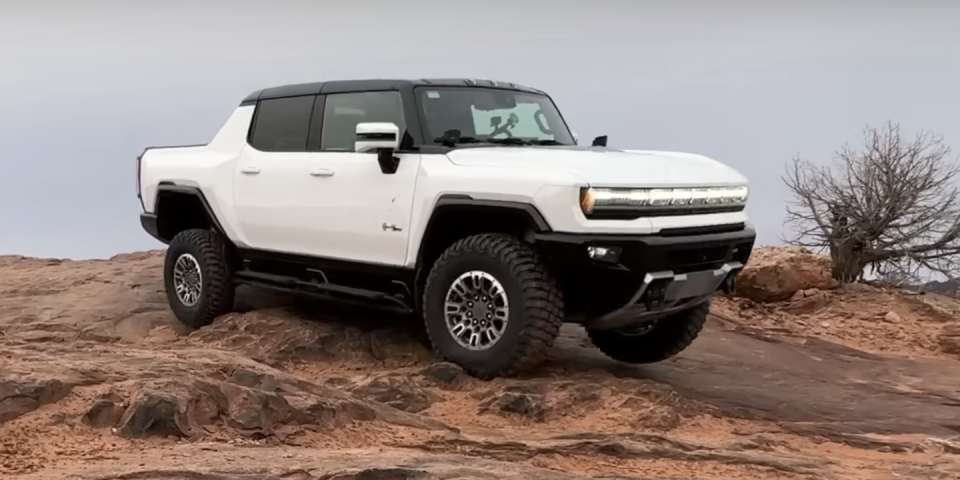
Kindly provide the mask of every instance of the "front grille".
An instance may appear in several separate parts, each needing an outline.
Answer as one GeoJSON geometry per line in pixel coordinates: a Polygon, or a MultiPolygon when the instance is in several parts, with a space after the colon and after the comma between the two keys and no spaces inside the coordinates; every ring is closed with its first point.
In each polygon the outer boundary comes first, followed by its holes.
{"type": "Polygon", "coordinates": [[[677,274],[721,268],[724,263],[732,261],[744,261],[751,251],[751,241],[735,243],[729,243],[702,246],[694,245],[679,245],[671,247],[625,249],[620,262],[631,271],[647,273],[652,272],[670,270],[677,274]]]}
{"type": "Polygon", "coordinates": [[[723,264],[731,259],[731,247],[726,245],[722,246],[703,248],[699,248],[668,251],[666,255],[669,268],[676,273],[682,273],[720,268],[723,264]]]}
{"type": "Polygon", "coordinates": [[[715,234],[741,231],[746,228],[745,223],[742,222],[738,223],[707,226],[687,227],[679,227],[662,229],[658,234],[661,236],[668,237],[715,234]]]}

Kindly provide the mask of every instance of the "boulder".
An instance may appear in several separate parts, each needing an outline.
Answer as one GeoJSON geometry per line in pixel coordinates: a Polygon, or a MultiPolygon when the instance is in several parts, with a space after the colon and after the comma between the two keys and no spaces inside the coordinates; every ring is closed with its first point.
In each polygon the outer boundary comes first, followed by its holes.
{"type": "Polygon", "coordinates": [[[0,375],[0,425],[48,404],[55,403],[67,396],[74,386],[60,379],[42,373],[26,374],[10,371],[2,371],[0,375]]]}
{"type": "Polygon", "coordinates": [[[814,254],[803,248],[795,247],[762,247],[754,250],[748,264],[738,276],[735,295],[741,297],[760,302],[773,302],[787,300],[799,291],[814,289],[824,290],[836,287],[837,283],[831,276],[831,263],[828,257],[814,254]]]}

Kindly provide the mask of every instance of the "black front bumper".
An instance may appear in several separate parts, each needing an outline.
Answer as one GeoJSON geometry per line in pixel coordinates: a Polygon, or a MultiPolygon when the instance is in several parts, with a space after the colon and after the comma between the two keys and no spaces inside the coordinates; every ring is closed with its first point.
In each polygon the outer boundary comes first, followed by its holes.
{"type": "Polygon", "coordinates": [[[756,231],[741,224],[701,228],[665,230],[655,235],[603,235],[548,233],[535,235],[535,240],[561,284],[570,320],[583,323],[591,328],[617,328],[647,322],[707,301],[717,290],[732,289],[734,277],[747,262],[754,246],[756,231]],[[591,247],[602,247],[619,251],[617,258],[593,259],[588,253],[591,247]]]}

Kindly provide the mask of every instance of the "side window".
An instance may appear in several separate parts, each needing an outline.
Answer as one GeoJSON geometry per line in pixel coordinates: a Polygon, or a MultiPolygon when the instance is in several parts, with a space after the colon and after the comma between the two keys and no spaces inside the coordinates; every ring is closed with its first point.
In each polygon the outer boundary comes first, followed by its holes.
{"type": "Polygon", "coordinates": [[[405,125],[402,105],[399,92],[393,91],[383,91],[379,92],[365,92],[334,94],[327,95],[323,115],[321,138],[321,150],[334,151],[354,151],[357,124],[367,122],[391,122],[397,124],[402,136],[405,129],[405,125]]]}
{"type": "Polygon", "coordinates": [[[286,98],[272,99],[260,101],[256,111],[255,122],[249,140],[250,145],[259,150],[270,152],[301,152],[306,151],[308,130],[315,96],[301,96],[286,98]]]}

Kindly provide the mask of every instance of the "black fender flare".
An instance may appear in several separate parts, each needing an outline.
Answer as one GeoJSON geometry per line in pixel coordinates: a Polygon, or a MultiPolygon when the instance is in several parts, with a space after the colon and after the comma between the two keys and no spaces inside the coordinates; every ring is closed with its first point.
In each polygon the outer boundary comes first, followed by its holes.
{"type": "Polygon", "coordinates": [[[418,305],[423,294],[421,290],[421,284],[427,272],[424,263],[424,255],[431,233],[436,226],[435,220],[439,217],[438,213],[449,208],[465,207],[470,208],[487,208],[508,209],[519,212],[528,217],[533,228],[532,234],[548,233],[552,231],[549,224],[537,207],[530,203],[501,200],[476,199],[468,195],[462,194],[446,194],[440,196],[434,204],[420,239],[420,244],[417,248],[417,258],[413,275],[413,284],[410,289],[418,305]]]}
{"type": "Polygon", "coordinates": [[[482,199],[477,199],[465,194],[444,194],[439,197],[432,208],[429,218],[421,236],[417,254],[417,261],[418,267],[423,255],[425,246],[440,212],[448,208],[464,207],[471,208],[489,208],[508,209],[520,212],[527,217],[534,228],[534,233],[551,233],[551,227],[537,207],[530,203],[513,201],[482,199]]]}
{"type": "Polygon", "coordinates": [[[174,193],[184,195],[190,195],[196,197],[199,202],[202,206],[214,229],[220,234],[226,236],[226,233],[202,190],[198,187],[189,185],[179,185],[173,182],[167,181],[163,181],[158,184],[156,199],[155,197],[153,213],[157,216],[161,213],[159,209],[160,205],[161,193],[174,193]]]}
{"type": "Polygon", "coordinates": [[[530,219],[535,226],[538,233],[550,232],[551,228],[543,215],[533,204],[521,202],[501,200],[477,199],[465,194],[444,194],[438,198],[431,213],[430,221],[425,232],[429,230],[430,223],[435,217],[435,213],[440,210],[447,207],[455,206],[502,208],[512,209],[524,212],[530,219]]]}
{"type": "Polygon", "coordinates": [[[421,284],[426,274],[424,262],[426,246],[433,230],[436,226],[435,220],[439,217],[438,213],[446,209],[461,207],[482,209],[487,208],[507,209],[519,212],[528,217],[533,229],[532,234],[550,233],[552,229],[540,211],[533,205],[529,203],[512,201],[483,199],[475,199],[465,194],[444,194],[439,197],[433,207],[426,225],[420,238],[411,289],[418,305],[422,296],[421,284]]]}

